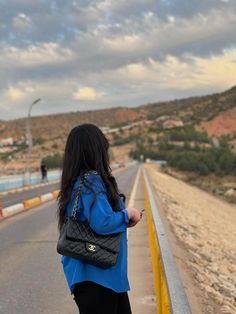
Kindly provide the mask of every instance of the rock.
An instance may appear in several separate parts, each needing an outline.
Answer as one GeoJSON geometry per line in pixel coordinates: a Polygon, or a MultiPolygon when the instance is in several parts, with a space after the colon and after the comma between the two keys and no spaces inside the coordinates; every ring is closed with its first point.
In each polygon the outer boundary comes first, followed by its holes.
{"type": "Polygon", "coordinates": [[[197,253],[195,252],[191,252],[191,254],[190,261],[196,263],[197,263],[201,260],[201,256],[197,253]]]}
{"type": "Polygon", "coordinates": [[[227,266],[228,271],[231,273],[236,273],[236,265],[230,264],[231,265],[227,266]]]}
{"type": "Polygon", "coordinates": [[[220,287],[219,283],[215,282],[211,285],[216,291],[219,291],[220,287]]]}
{"type": "Polygon", "coordinates": [[[230,280],[229,276],[223,274],[219,274],[218,276],[218,280],[222,283],[224,283],[222,284],[229,282],[227,281],[231,281],[230,280]]]}
{"type": "Polygon", "coordinates": [[[228,283],[224,283],[224,285],[220,285],[219,288],[219,292],[225,296],[233,299],[233,298],[236,294],[236,288],[232,286],[232,285],[228,283]]]}
{"type": "Polygon", "coordinates": [[[202,257],[203,258],[208,262],[212,262],[212,256],[210,254],[203,252],[200,253],[200,254],[202,257]]]}
{"type": "Polygon", "coordinates": [[[216,263],[212,263],[210,264],[209,264],[207,268],[208,268],[209,271],[214,273],[214,274],[218,275],[219,271],[218,265],[216,263]]]}
{"type": "Polygon", "coordinates": [[[234,309],[230,306],[226,305],[223,305],[220,310],[220,313],[223,314],[235,314],[235,311],[236,309],[234,309]]]}
{"type": "Polygon", "coordinates": [[[197,281],[201,283],[205,281],[205,278],[199,273],[197,273],[195,277],[197,281]]]}
{"type": "Polygon", "coordinates": [[[225,195],[228,196],[236,195],[236,189],[232,188],[231,188],[225,192],[225,195]]]}
{"type": "Polygon", "coordinates": [[[209,313],[210,314],[214,312],[214,310],[212,306],[208,305],[206,307],[206,313],[209,313]]]}

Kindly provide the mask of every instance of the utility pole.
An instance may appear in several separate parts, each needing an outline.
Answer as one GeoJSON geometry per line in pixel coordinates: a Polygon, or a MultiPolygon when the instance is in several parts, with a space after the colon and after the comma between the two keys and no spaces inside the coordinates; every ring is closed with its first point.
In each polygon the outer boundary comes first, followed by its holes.
{"type": "Polygon", "coordinates": [[[34,105],[41,101],[41,98],[37,98],[30,106],[28,112],[26,124],[26,136],[28,147],[27,158],[26,171],[28,178],[27,183],[30,184],[30,171],[31,159],[33,143],[32,139],[31,126],[31,112],[34,105]]]}

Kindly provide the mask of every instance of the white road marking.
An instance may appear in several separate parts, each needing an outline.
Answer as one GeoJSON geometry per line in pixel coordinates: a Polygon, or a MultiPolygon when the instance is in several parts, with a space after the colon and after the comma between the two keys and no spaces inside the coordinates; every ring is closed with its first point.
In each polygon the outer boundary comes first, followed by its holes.
{"type": "MultiPolygon", "coordinates": [[[[134,206],[134,202],[137,188],[140,176],[141,168],[140,166],[139,166],[137,174],[135,180],[132,190],[128,205],[128,207],[132,207],[134,206]]],[[[127,239],[129,234],[129,229],[127,229],[127,239]]]]}

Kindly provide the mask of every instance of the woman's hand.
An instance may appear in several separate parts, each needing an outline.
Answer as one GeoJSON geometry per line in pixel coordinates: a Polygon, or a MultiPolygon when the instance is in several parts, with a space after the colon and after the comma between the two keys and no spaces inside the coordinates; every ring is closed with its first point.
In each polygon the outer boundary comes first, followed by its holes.
{"type": "Polygon", "coordinates": [[[132,227],[134,226],[141,220],[142,216],[142,212],[141,212],[138,210],[134,208],[127,208],[127,210],[129,218],[129,223],[128,227],[132,227]]]}

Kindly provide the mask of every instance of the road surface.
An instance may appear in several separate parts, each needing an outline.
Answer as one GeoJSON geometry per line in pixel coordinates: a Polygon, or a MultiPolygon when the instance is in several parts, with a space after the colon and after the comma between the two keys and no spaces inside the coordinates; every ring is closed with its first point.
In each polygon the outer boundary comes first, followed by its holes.
{"type": "Polygon", "coordinates": [[[39,187],[31,190],[18,192],[14,194],[10,194],[2,196],[1,197],[1,204],[3,208],[19,203],[23,202],[25,200],[33,198],[41,195],[47,193],[54,191],[59,189],[59,183],[52,183],[52,184],[39,187]]]}
{"type": "MultiPolygon", "coordinates": [[[[56,251],[56,244],[58,236],[56,216],[56,201],[51,201],[28,211],[4,220],[0,224],[0,314],[72,314],[78,312],[66,282],[60,261],[60,256],[56,251]]],[[[117,181],[121,191],[126,194],[128,204],[129,197],[138,167],[138,164],[127,168],[116,174],[117,181]]]]}

